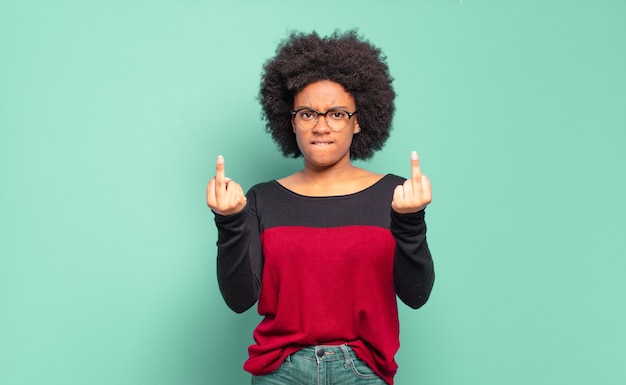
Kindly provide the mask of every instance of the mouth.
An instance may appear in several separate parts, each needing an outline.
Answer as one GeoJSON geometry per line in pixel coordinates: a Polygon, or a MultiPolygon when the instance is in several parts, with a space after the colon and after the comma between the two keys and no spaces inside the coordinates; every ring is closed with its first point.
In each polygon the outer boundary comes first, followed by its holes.
{"type": "Polygon", "coordinates": [[[327,146],[333,143],[332,141],[313,141],[310,143],[316,146],[327,146]]]}

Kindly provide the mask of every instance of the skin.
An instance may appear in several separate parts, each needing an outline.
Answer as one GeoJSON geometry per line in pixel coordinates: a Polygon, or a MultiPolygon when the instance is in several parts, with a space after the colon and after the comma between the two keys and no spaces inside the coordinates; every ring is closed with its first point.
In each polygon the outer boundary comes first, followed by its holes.
{"type": "MultiPolygon", "coordinates": [[[[304,160],[303,170],[277,181],[282,185],[292,191],[304,196],[331,196],[351,194],[363,190],[376,182],[384,176],[353,166],[350,160],[350,146],[353,136],[360,132],[357,113],[350,120],[347,126],[339,132],[334,132],[329,129],[324,118],[321,116],[316,127],[308,131],[299,129],[292,121],[293,131],[304,160]]],[[[418,155],[414,150],[410,155],[411,175],[403,184],[396,187],[393,194],[392,209],[399,213],[415,213],[425,208],[432,201],[432,189],[428,177],[421,173],[418,155]]],[[[351,112],[356,110],[354,98],[339,84],[331,81],[319,81],[306,86],[294,97],[294,109],[309,108],[322,112],[335,108],[341,108],[351,112]]],[[[216,163],[216,175],[209,182],[207,188],[207,204],[216,213],[222,215],[233,215],[243,210],[246,204],[246,198],[241,186],[225,176],[224,157],[218,156],[216,163]]]]}

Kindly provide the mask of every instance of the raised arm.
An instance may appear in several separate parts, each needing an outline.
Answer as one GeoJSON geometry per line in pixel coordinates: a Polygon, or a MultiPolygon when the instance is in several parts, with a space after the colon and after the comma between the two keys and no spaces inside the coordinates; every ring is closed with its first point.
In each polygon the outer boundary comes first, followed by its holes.
{"type": "Polygon", "coordinates": [[[433,263],[426,239],[425,207],[432,201],[432,189],[429,179],[421,173],[419,159],[416,152],[411,153],[411,177],[402,184],[396,187],[392,203],[391,231],[396,241],[396,246],[394,272],[395,289],[398,296],[405,304],[416,309],[422,306],[429,298],[434,282],[435,275],[433,263]]]}
{"type": "Polygon", "coordinates": [[[220,291],[227,305],[234,311],[240,313],[250,308],[257,301],[260,290],[260,278],[262,266],[262,260],[258,238],[258,229],[253,225],[257,222],[250,218],[255,215],[253,205],[249,205],[240,185],[225,176],[224,157],[218,156],[216,163],[216,176],[209,181],[207,188],[207,205],[213,210],[218,231],[217,250],[217,274],[220,291]]]}

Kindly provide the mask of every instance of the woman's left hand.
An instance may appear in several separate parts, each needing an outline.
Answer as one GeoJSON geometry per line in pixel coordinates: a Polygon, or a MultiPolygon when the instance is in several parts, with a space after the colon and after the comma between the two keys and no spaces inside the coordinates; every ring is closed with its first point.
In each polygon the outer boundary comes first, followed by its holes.
{"type": "Polygon", "coordinates": [[[427,176],[421,173],[420,168],[418,154],[414,150],[411,154],[411,178],[407,179],[402,185],[398,185],[394,191],[393,200],[391,204],[393,210],[401,214],[414,213],[424,209],[432,200],[432,188],[429,180],[427,176]]]}

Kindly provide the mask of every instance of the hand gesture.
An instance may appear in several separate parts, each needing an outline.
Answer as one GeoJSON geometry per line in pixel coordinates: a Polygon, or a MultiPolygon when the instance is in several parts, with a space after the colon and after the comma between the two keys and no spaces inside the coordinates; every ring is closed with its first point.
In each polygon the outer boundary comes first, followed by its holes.
{"type": "Polygon", "coordinates": [[[418,154],[414,150],[411,154],[411,178],[406,180],[402,185],[398,185],[394,191],[393,200],[391,204],[393,210],[399,213],[415,213],[425,208],[432,201],[432,188],[429,180],[427,176],[422,174],[420,170],[418,154]]]}
{"type": "Polygon", "coordinates": [[[225,176],[224,158],[221,155],[217,157],[216,166],[216,172],[215,177],[210,180],[207,187],[207,205],[216,213],[222,215],[231,215],[240,212],[246,206],[246,198],[241,186],[225,176]]]}

